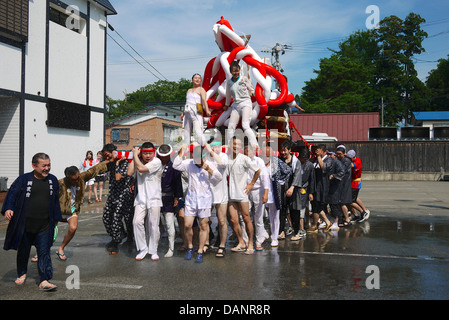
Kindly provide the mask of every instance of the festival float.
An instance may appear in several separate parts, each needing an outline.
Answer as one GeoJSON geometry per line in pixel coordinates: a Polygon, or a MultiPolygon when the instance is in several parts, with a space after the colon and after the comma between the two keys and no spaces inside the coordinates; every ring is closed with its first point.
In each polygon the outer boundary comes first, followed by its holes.
{"type": "Polygon", "coordinates": [[[219,54],[208,62],[205,68],[202,85],[206,92],[207,101],[211,114],[210,118],[203,114],[204,123],[208,129],[219,128],[224,128],[228,126],[231,109],[223,110],[226,98],[226,82],[230,80],[232,76],[229,70],[231,62],[235,60],[240,62],[242,71],[247,73],[248,78],[255,84],[255,92],[252,98],[253,107],[250,126],[257,131],[262,131],[267,140],[271,138],[277,138],[279,142],[290,139],[291,129],[296,130],[302,141],[307,144],[286,114],[285,109],[295,104],[294,96],[289,92],[286,79],[278,70],[267,64],[263,60],[248,43],[249,39],[244,36],[239,36],[233,29],[228,20],[222,17],[213,27],[215,41],[220,50],[219,54]],[[277,88],[272,91],[273,77],[277,84],[277,88]],[[275,133],[276,137],[270,136],[275,133]],[[277,131],[270,131],[272,128],[277,131]]]}

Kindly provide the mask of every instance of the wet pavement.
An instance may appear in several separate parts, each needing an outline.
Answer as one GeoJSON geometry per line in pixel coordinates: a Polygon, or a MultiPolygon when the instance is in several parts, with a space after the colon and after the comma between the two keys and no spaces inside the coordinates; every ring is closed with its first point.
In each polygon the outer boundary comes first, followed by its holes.
{"type": "MultiPolygon", "coordinates": [[[[184,260],[184,253],[177,251],[181,244],[178,238],[173,258],[164,258],[168,243],[166,238],[162,238],[159,247],[160,261],[152,261],[149,257],[139,262],[135,260],[136,251],[134,245],[121,244],[119,255],[110,256],[103,247],[109,240],[102,222],[102,208],[105,203],[84,204],[77,233],[66,249],[67,262],[58,261],[54,254],[67,228],[67,224],[60,224],[58,237],[53,250],[54,283],[59,286],[56,292],[43,293],[37,290],[38,271],[35,264],[30,262],[27,283],[21,287],[14,285],[16,251],[0,251],[0,299],[51,300],[105,299],[134,300],[247,300],[261,301],[318,299],[323,300],[355,299],[360,300],[412,300],[449,299],[449,182],[406,182],[364,181],[360,196],[371,213],[369,220],[329,233],[308,234],[306,239],[299,241],[283,240],[277,248],[271,248],[269,243],[264,244],[265,249],[252,255],[230,252],[232,244],[229,240],[225,259],[216,259],[213,248],[210,254],[206,255],[202,264],[184,260]]],[[[0,244],[3,248],[6,224],[1,223],[0,228],[0,244]]],[[[215,231],[216,219],[213,214],[213,228],[215,231]]]]}

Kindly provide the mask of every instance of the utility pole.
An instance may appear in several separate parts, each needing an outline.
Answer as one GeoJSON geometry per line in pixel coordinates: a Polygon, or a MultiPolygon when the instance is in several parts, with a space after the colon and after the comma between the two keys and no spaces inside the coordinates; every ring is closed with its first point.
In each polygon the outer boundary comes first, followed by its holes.
{"type": "Polygon", "coordinates": [[[381,126],[384,127],[384,110],[383,95],[381,98],[381,126]]]}
{"type": "Polygon", "coordinates": [[[261,52],[270,53],[271,53],[272,59],[271,58],[271,63],[274,68],[282,73],[284,71],[281,66],[280,59],[279,61],[279,56],[285,54],[285,50],[289,50],[293,48],[292,47],[288,45],[282,45],[278,43],[276,43],[276,44],[273,48],[269,49],[262,49],[261,52]]]}

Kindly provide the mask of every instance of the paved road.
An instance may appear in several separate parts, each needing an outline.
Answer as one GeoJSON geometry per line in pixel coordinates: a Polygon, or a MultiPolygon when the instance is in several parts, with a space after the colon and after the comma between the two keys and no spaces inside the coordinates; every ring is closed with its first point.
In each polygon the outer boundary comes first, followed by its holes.
{"type": "MultiPolygon", "coordinates": [[[[58,290],[50,293],[44,293],[37,290],[38,273],[35,264],[30,264],[27,283],[22,287],[16,287],[13,282],[16,276],[15,265],[16,251],[0,251],[0,299],[52,300],[103,299],[189,300],[262,300],[268,303],[273,300],[332,299],[388,300],[395,299],[449,299],[449,293],[449,182],[387,182],[365,181],[360,196],[371,211],[371,217],[367,221],[332,233],[309,235],[305,240],[298,242],[287,240],[281,242],[278,248],[272,249],[269,244],[265,244],[265,250],[250,256],[228,251],[224,259],[218,259],[212,254],[207,255],[202,264],[183,260],[183,253],[178,252],[171,258],[162,257],[167,248],[167,238],[162,238],[159,249],[161,259],[156,262],[146,259],[140,262],[135,261],[136,252],[134,246],[122,245],[120,253],[115,256],[108,256],[103,245],[109,240],[101,220],[102,204],[84,205],[77,233],[66,251],[68,261],[60,262],[53,254],[54,283],[58,285],[58,290]],[[80,289],[71,289],[78,274],[80,282],[80,289]]],[[[60,243],[67,226],[61,223],[56,245],[60,243]]],[[[3,248],[6,227],[4,223],[0,228],[0,244],[3,248]]]]}

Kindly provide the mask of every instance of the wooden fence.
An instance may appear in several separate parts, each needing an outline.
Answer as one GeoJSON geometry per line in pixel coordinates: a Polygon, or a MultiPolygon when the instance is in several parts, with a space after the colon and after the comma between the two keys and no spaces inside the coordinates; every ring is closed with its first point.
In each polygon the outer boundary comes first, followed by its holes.
{"type": "MultiPolygon", "coordinates": [[[[434,173],[449,172],[449,141],[431,141],[347,141],[327,142],[323,143],[331,150],[335,150],[337,146],[341,144],[345,145],[347,151],[352,149],[356,151],[357,157],[362,158],[363,168],[364,172],[424,173],[434,173]]],[[[315,146],[320,142],[314,142],[315,146]]]]}

